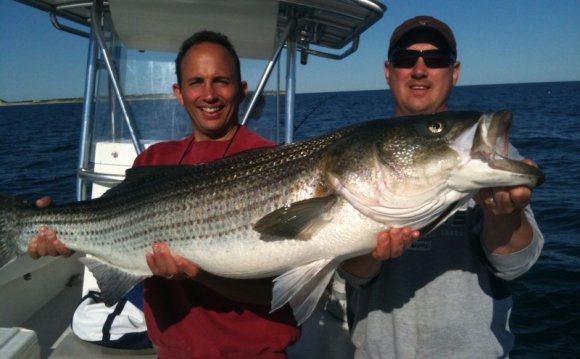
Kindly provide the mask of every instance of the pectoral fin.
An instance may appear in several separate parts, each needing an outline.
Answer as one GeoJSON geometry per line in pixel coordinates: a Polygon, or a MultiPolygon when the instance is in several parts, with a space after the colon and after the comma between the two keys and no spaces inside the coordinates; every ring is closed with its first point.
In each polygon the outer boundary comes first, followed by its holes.
{"type": "Polygon", "coordinates": [[[95,257],[84,257],[78,259],[83,262],[95,277],[100,289],[104,303],[108,306],[112,306],[117,302],[135,286],[146,278],[145,276],[138,276],[127,272],[113,266],[95,257]]]}
{"type": "Polygon", "coordinates": [[[313,312],[321,296],[334,273],[340,263],[334,258],[325,258],[293,269],[275,278],[272,296],[271,311],[274,311],[289,302],[298,325],[302,324],[313,312]]]}
{"type": "Polygon", "coordinates": [[[296,202],[284,207],[278,209],[261,218],[253,227],[257,232],[284,238],[303,239],[309,239],[319,226],[326,223],[324,216],[334,204],[337,198],[334,194],[329,196],[313,198],[296,202]]]}

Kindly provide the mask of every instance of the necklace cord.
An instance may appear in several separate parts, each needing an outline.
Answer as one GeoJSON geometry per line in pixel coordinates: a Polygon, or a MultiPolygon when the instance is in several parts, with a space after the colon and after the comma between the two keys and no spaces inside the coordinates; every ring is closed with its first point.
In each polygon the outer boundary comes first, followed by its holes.
{"type": "MultiPolygon", "coordinates": [[[[192,134],[189,142],[186,148],[182,154],[179,161],[178,160],[178,165],[184,164],[183,163],[183,162],[187,154],[190,152],[193,145],[194,139],[195,141],[195,136],[192,134]]],[[[227,146],[221,158],[225,158],[226,157],[231,146],[241,126],[241,125],[238,124],[233,135],[228,142],[227,146]]]]}

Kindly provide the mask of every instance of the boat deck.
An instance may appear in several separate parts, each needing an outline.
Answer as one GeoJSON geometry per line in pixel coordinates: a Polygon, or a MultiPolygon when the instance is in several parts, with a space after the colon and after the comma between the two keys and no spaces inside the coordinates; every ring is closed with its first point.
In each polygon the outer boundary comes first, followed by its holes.
{"type": "MultiPolygon", "coordinates": [[[[322,358],[345,359],[353,358],[354,348],[351,343],[345,324],[327,313],[320,304],[314,313],[303,325],[301,338],[297,343],[288,349],[288,359],[318,359],[322,358]]],[[[103,347],[82,340],[76,337],[69,327],[53,345],[54,349],[48,359],[76,359],[80,358],[87,359],[132,359],[137,357],[145,359],[157,359],[154,349],[140,350],[122,350],[103,347]]]]}

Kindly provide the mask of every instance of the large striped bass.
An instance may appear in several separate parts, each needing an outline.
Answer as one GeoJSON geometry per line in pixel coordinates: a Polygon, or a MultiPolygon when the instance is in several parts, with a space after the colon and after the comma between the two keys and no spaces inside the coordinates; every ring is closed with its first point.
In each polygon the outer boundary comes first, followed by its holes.
{"type": "Polygon", "coordinates": [[[393,227],[409,226],[424,232],[434,228],[467,202],[480,188],[518,185],[537,186],[544,177],[536,167],[507,158],[508,130],[511,120],[511,112],[503,111],[495,113],[455,112],[373,121],[359,124],[299,143],[251,151],[203,165],[141,167],[128,170],[126,179],[101,198],[40,209],[24,201],[0,196],[0,267],[25,253],[29,241],[43,224],[55,229],[62,242],[71,249],[92,255],[81,259],[93,273],[108,304],[114,303],[137,283],[152,275],[144,259],[155,241],[166,240],[173,253],[183,256],[207,271],[220,276],[245,279],[276,276],[273,292],[272,311],[290,302],[298,323],[302,323],[311,313],[336,268],[345,259],[370,252],[375,246],[378,232],[393,227]]]}

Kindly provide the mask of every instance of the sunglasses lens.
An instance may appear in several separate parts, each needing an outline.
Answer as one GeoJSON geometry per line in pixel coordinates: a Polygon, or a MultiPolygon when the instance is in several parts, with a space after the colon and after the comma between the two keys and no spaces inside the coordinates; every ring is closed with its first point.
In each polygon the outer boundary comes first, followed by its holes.
{"type": "Polygon", "coordinates": [[[391,58],[394,67],[399,68],[412,68],[416,63],[419,57],[423,57],[426,66],[430,68],[443,68],[448,67],[456,61],[451,53],[438,50],[428,50],[424,51],[410,50],[403,50],[394,53],[391,58]]]}
{"type": "Polygon", "coordinates": [[[425,63],[427,67],[432,68],[445,68],[450,66],[454,61],[454,60],[449,54],[441,53],[433,53],[429,55],[431,56],[424,56],[425,63]]]}
{"type": "Polygon", "coordinates": [[[420,56],[421,55],[419,51],[410,51],[404,50],[406,51],[400,51],[393,54],[391,58],[391,61],[394,67],[399,68],[411,68],[415,66],[415,64],[420,56]]]}

